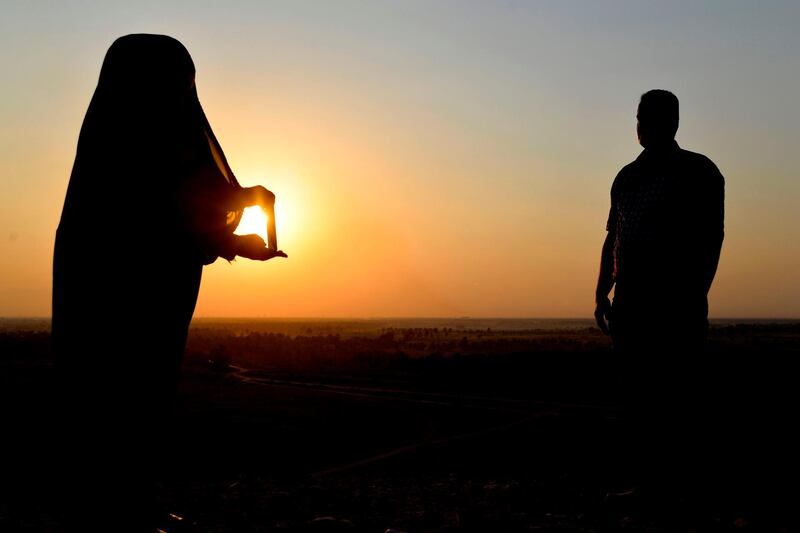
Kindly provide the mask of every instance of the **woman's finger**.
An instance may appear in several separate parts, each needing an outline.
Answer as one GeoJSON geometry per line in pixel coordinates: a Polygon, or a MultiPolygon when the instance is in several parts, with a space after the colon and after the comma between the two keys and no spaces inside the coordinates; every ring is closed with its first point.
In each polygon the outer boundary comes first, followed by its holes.
{"type": "Polygon", "coordinates": [[[268,207],[275,204],[275,194],[263,187],[259,186],[260,190],[259,191],[260,201],[259,203],[263,206],[268,207]]]}

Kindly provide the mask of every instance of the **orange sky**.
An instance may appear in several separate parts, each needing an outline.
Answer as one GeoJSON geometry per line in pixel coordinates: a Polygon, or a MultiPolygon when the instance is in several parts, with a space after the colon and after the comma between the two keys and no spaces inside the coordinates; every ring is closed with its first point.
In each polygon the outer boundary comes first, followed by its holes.
{"type": "Polygon", "coordinates": [[[639,154],[634,131],[637,96],[653,87],[672,89],[681,100],[680,144],[713,158],[727,178],[727,233],[719,273],[711,294],[711,315],[719,317],[800,317],[800,251],[795,233],[800,227],[797,148],[800,144],[798,37],[791,23],[800,15],[793,4],[776,3],[755,13],[744,3],[697,3],[673,9],[610,2],[602,10],[591,2],[563,5],[436,3],[241,4],[193,9],[179,3],[121,3],[41,8],[19,1],[0,22],[0,65],[4,73],[0,118],[0,316],[48,316],[52,246],[81,123],[106,49],[116,36],[133,32],[167,33],[180,39],[194,56],[200,99],[232,166],[243,185],[263,184],[278,194],[279,242],[290,258],[262,263],[219,261],[206,269],[196,316],[333,317],[405,316],[590,317],[599,250],[603,239],[610,184],[619,168],[639,154]]]}

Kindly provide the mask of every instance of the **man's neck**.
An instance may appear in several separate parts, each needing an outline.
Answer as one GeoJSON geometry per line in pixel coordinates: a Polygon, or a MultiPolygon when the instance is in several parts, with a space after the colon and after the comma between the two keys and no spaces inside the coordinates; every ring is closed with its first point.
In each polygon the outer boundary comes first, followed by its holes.
{"type": "Polygon", "coordinates": [[[645,151],[648,153],[658,154],[671,152],[680,148],[677,143],[674,139],[670,140],[652,144],[645,147],[645,151]]]}

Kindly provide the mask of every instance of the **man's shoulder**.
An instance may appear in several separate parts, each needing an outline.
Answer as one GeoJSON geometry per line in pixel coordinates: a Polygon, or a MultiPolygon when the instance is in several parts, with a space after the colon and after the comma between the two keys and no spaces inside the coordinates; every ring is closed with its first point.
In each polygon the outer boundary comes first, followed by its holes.
{"type": "Polygon", "coordinates": [[[621,187],[623,187],[635,176],[639,173],[640,162],[637,159],[623,166],[617,174],[612,185],[612,194],[621,187]]]}
{"type": "Polygon", "coordinates": [[[623,166],[618,173],[618,176],[623,175],[629,175],[636,172],[638,167],[641,166],[639,159],[636,159],[623,166]]]}
{"type": "Polygon", "coordinates": [[[708,175],[715,178],[717,177],[722,178],[720,171],[714,162],[708,157],[702,154],[681,148],[679,151],[679,156],[683,164],[700,173],[708,175]]]}

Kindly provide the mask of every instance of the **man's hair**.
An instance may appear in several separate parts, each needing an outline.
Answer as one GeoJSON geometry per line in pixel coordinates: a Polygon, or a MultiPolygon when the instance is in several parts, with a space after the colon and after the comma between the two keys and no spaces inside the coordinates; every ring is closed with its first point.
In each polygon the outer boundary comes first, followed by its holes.
{"type": "Polygon", "coordinates": [[[648,122],[650,125],[663,131],[671,131],[673,136],[678,129],[679,119],[679,102],[677,97],[672,93],[666,90],[658,89],[653,89],[641,95],[638,111],[639,119],[648,122]]]}

